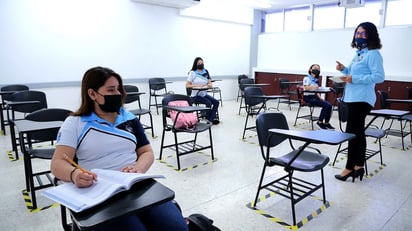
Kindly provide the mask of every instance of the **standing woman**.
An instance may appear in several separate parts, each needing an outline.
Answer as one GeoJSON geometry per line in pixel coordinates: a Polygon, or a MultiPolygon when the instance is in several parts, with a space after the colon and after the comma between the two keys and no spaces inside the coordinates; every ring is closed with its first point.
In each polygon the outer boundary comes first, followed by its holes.
{"type": "Polygon", "coordinates": [[[214,124],[219,124],[219,120],[216,118],[218,110],[219,105],[219,101],[213,97],[207,94],[207,89],[212,87],[212,82],[208,70],[204,68],[203,58],[197,57],[194,61],[187,80],[186,83],[186,89],[190,89],[198,87],[199,88],[206,88],[201,90],[197,90],[193,89],[191,92],[191,96],[194,103],[204,104],[212,110],[208,110],[207,119],[208,121],[214,124]]]}
{"type": "Polygon", "coordinates": [[[355,139],[349,141],[348,148],[348,157],[345,169],[339,175],[335,175],[336,179],[343,181],[352,176],[352,182],[359,176],[361,181],[364,174],[364,167],[366,147],[365,128],[365,121],[366,117],[376,102],[375,84],[383,82],[385,75],[383,65],[383,60],[379,50],[382,46],[376,26],[372,23],[368,22],[363,22],[356,27],[352,40],[351,47],[357,49],[355,55],[350,64],[346,67],[338,61],[336,61],[337,64],[336,69],[346,75],[340,78],[346,83],[343,100],[348,105],[348,115],[346,132],[357,135],[355,139]]]}
{"type": "MultiPolygon", "coordinates": [[[[108,68],[102,67],[95,67],[90,69],[84,74],[81,87],[81,104],[78,110],[65,120],[59,131],[54,154],[51,164],[51,170],[54,175],[61,180],[72,183],[80,188],[89,187],[97,182],[99,176],[94,173],[84,173],[64,159],[65,154],[70,158],[78,160],[79,165],[87,169],[101,168],[133,173],[144,173],[149,170],[154,160],[153,149],[145,135],[143,127],[135,115],[124,109],[122,105],[126,96],[120,75],[108,68]]],[[[170,201],[147,209],[141,213],[124,216],[95,230],[164,230],[187,231],[187,225],[180,212],[173,203],[170,201]]]]}

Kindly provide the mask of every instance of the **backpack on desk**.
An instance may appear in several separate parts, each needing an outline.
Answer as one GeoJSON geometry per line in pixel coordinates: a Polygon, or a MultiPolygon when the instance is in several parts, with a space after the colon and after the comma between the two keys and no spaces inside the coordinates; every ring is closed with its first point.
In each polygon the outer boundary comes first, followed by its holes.
{"type": "MultiPolygon", "coordinates": [[[[173,110],[169,110],[171,120],[175,123],[175,128],[182,129],[191,129],[195,128],[195,127],[198,122],[197,112],[184,113],[182,111],[177,117],[178,112],[173,110]]],[[[172,101],[167,104],[170,106],[190,106],[188,102],[184,100],[178,100],[176,101],[172,101]]]]}

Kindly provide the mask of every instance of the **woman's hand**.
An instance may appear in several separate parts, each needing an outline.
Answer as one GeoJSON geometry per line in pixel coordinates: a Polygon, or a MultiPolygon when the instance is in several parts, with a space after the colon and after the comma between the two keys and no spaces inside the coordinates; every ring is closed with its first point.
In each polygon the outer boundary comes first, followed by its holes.
{"type": "Polygon", "coordinates": [[[350,75],[346,76],[341,77],[341,81],[342,80],[347,83],[352,83],[352,76],[350,75]]]}
{"type": "Polygon", "coordinates": [[[341,71],[346,67],[341,63],[338,61],[336,61],[337,65],[336,66],[336,70],[341,71]]]}
{"type": "Polygon", "coordinates": [[[80,188],[89,187],[93,184],[94,181],[97,181],[97,176],[96,174],[91,172],[89,173],[85,173],[81,171],[82,170],[76,168],[71,174],[71,179],[76,186],[80,188]]]}
{"type": "Polygon", "coordinates": [[[122,170],[119,171],[123,172],[136,173],[144,173],[144,172],[135,166],[133,165],[128,165],[130,166],[126,166],[120,169],[122,170]]]}

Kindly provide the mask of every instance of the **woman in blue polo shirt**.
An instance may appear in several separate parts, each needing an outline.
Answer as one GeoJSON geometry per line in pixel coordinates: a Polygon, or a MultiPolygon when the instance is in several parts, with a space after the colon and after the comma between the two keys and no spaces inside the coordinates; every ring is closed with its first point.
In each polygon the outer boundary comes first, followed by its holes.
{"type": "MultiPolygon", "coordinates": [[[[87,169],[95,168],[116,170],[124,172],[146,173],[154,162],[154,155],[153,150],[144,132],[142,125],[135,115],[125,110],[122,106],[126,95],[120,75],[110,69],[102,67],[95,67],[88,70],[84,75],[81,88],[81,105],[78,110],[66,119],[59,132],[56,143],[56,147],[51,164],[51,170],[54,175],[61,180],[74,183],[77,187],[90,187],[99,177],[94,173],[84,173],[65,160],[65,155],[72,159],[77,158],[79,165],[87,169]]],[[[97,228],[96,230],[181,230],[187,231],[186,222],[177,207],[170,201],[145,210],[144,212],[123,217],[97,228]]]]}
{"type": "Polygon", "coordinates": [[[348,156],[345,168],[341,173],[334,176],[339,180],[344,181],[351,176],[353,180],[359,176],[361,181],[365,171],[363,167],[365,162],[366,149],[365,126],[365,121],[366,117],[375,104],[376,99],[375,88],[375,84],[383,82],[385,75],[383,65],[383,59],[379,51],[382,46],[376,26],[372,23],[368,22],[363,22],[356,27],[352,40],[351,47],[357,49],[354,57],[348,67],[337,61],[336,69],[346,75],[340,78],[346,82],[343,98],[343,100],[347,105],[348,114],[346,132],[355,134],[356,138],[348,141],[348,156]]]}
{"type": "Polygon", "coordinates": [[[212,88],[212,82],[208,70],[204,68],[203,58],[197,57],[194,61],[191,69],[189,72],[188,78],[186,82],[186,88],[191,90],[191,95],[193,103],[199,104],[203,104],[212,109],[207,112],[207,120],[214,124],[219,124],[219,120],[217,118],[216,119],[219,105],[219,101],[213,97],[207,94],[207,89],[212,88]],[[191,89],[197,87],[206,89],[201,90],[191,89]]]}
{"type": "MultiPolygon", "coordinates": [[[[318,106],[322,108],[318,119],[317,124],[321,129],[334,129],[334,127],[330,125],[329,121],[331,117],[332,111],[332,106],[329,102],[325,100],[317,93],[305,92],[304,95],[304,101],[307,103],[318,106]]],[[[320,66],[317,64],[312,64],[308,70],[308,74],[303,80],[303,85],[305,90],[316,90],[319,88],[319,84],[320,66]]]]}

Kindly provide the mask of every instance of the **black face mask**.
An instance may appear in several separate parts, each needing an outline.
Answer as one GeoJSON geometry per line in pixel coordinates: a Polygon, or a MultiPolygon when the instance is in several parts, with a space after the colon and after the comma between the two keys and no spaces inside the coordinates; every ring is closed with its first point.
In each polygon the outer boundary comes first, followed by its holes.
{"type": "Polygon", "coordinates": [[[311,70],[311,73],[315,75],[317,77],[319,77],[320,71],[316,69],[312,69],[314,70],[311,70]]]}
{"type": "Polygon", "coordinates": [[[101,109],[102,110],[106,112],[119,112],[120,109],[122,105],[122,96],[120,95],[101,95],[103,96],[105,100],[104,104],[98,104],[101,109]]]}
{"type": "Polygon", "coordinates": [[[200,70],[204,69],[204,64],[199,64],[198,66],[197,64],[197,69],[201,69],[200,70]]]}

